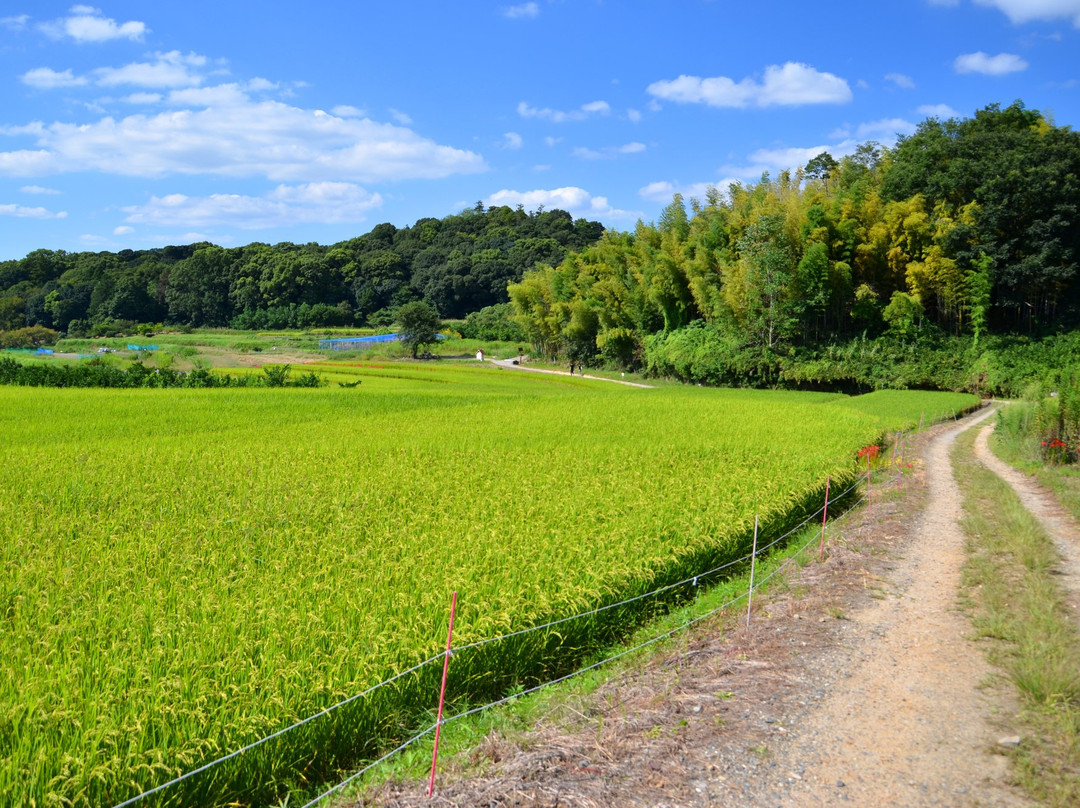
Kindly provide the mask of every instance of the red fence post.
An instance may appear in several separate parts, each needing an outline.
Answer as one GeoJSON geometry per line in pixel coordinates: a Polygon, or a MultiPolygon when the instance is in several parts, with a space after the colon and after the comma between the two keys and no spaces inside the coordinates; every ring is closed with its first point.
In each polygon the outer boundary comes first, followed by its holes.
{"type": "Polygon", "coordinates": [[[457,594],[455,590],[452,596],[449,624],[442,679],[439,701],[435,734],[432,764],[429,782],[428,797],[430,798],[433,794],[436,765],[443,712],[448,669],[450,655],[457,594]]]}
{"type": "Polygon", "coordinates": [[[824,507],[819,552],[819,563],[823,562],[823,553],[825,532],[825,528],[827,517],[827,512],[829,501],[829,491],[831,478],[831,474],[827,477],[824,507]]]}

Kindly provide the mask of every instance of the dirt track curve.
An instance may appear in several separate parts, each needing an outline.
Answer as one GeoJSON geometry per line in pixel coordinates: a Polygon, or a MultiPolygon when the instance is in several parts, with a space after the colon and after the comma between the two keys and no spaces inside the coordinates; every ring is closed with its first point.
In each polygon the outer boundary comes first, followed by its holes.
{"type": "MultiPolygon", "coordinates": [[[[520,737],[490,736],[465,764],[451,765],[430,801],[424,783],[388,783],[362,802],[369,805],[558,806],[1025,806],[1032,803],[1010,784],[1009,759],[997,740],[1014,732],[1015,704],[1007,690],[987,686],[992,674],[957,603],[964,539],[959,523],[962,503],[948,454],[957,435],[993,414],[989,408],[926,435],[920,460],[872,509],[853,512],[825,562],[790,572],[788,587],[755,601],[754,623],[748,632],[729,616],[726,626],[706,623],[671,650],[569,704],[520,737]],[[481,775],[471,766],[486,762],[481,775]]],[[[1049,504],[1027,498],[1032,511],[1050,512],[1049,504]]],[[[1077,541],[1063,521],[1062,542],[1077,541]]]]}

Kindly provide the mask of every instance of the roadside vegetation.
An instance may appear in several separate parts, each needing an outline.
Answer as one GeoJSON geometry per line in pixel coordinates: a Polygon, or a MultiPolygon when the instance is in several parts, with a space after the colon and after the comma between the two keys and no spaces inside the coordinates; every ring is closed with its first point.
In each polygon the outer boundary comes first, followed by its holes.
{"type": "Polygon", "coordinates": [[[1060,560],[1052,542],[1005,482],[979,463],[971,452],[976,430],[970,430],[957,441],[952,457],[964,498],[964,527],[969,537],[963,584],[974,625],[992,663],[1001,669],[1021,697],[1023,732],[1015,753],[1016,775],[1024,789],[1043,803],[1064,808],[1080,804],[1080,668],[1080,632],[1054,575],[1060,560]]]}
{"type": "Polygon", "coordinates": [[[1080,364],[1047,368],[1040,381],[1029,385],[1021,400],[1001,410],[998,417],[998,427],[991,437],[991,444],[998,455],[1011,464],[1034,476],[1042,484],[1051,490],[1076,519],[1080,520],[1080,393],[1080,364]]]}

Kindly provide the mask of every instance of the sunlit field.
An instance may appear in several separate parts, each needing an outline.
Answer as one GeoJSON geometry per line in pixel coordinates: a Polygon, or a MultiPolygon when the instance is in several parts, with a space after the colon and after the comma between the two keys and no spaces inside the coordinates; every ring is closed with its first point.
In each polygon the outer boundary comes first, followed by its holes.
{"type": "MultiPolygon", "coordinates": [[[[742,553],[756,512],[774,529],[819,497],[826,477],[854,479],[857,449],[927,414],[970,406],[972,396],[900,393],[882,408],[828,395],[678,388],[647,390],[483,367],[358,363],[352,366],[313,366],[330,384],[320,389],[94,390],[0,388],[0,805],[112,805],[372,685],[432,655],[444,644],[450,593],[458,591],[457,645],[570,615],[706,569],[742,553]]],[[[429,668],[158,796],[156,804],[262,804],[336,774],[400,734],[431,702],[437,669],[429,668]]],[[[563,668],[621,630],[609,620],[575,623],[456,658],[450,693],[456,699],[479,698],[563,668]]],[[[620,609],[619,618],[629,624],[643,615],[620,609]]]]}

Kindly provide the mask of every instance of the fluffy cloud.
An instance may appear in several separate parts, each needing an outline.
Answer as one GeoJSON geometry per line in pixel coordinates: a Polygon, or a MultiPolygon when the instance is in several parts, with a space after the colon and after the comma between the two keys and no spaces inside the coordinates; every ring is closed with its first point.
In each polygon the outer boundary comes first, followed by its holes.
{"type": "Polygon", "coordinates": [[[527,2],[522,4],[501,8],[500,12],[505,18],[512,19],[527,19],[536,18],[539,14],[539,5],[535,2],[527,2]]]}
{"type": "Polygon", "coordinates": [[[523,139],[521,135],[515,132],[505,132],[502,144],[502,148],[510,150],[516,150],[521,148],[523,144],[523,139]]]}
{"type": "Polygon", "coordinates": [[[19,78],[26,85],[39,89],[52,89],[86,85],[89,81],[84,77],[76,77],[71,70],[57,71],[45,67],[29,70],[19,78]]]}
{"type": "Polygon", "coordinates": [[[724,76],[709,78],[683,75],[674,80],[654,82],[648,86],[647,92],[657,98],[684,103],[703,103],[710,106],[735,108],[781,106],[828,103],[846,103],[852,100],[852,93],[847,81],[833,74],[819,71],[803,63],[787,62],[783,66],[773,65],[766,67],[762,81],[747,77],[738,82],[724,76]]]}
{"type": "Polygon", "coordinates": [[[354,184],[337,182],[320,182],[298,185],[281,185],[265,196],[250,196],[234,194],[216,194],[205,197],[190,197],[179,193],[153,198],[145,205],[125,208],[126,221],[132,224],[193,228],[199,227],[234,226],[243,229],[263,229],[307,223],[337,224],[363,221],[371,210],[382,205],[382,197],[354,184]]]}
{"type": "Polygon", "coordinates": [[[140,41],[148,30],[144,22],[130,21],[119,24],[113,19],[104,17],[100,10],[86,5],[77,5],[70,9],[69,16],[52,22],[42,24],[40,28],[48,35],[58,39],[68,37],[78,42],[96,43],[119,39],[140,41]]]}
{"type": "Polygon", "coordinates": [[[29,185],[19,188],[20,192],[35,195],[59,195],[61,192],[57,190],[45,187],[34,185],[29,185]]]}
{"type": "Polygon", "coordinates": [[[885,75],[885,80],[890,82],[903,89],[913,89],[916,85],[912,78],[904,74],[893,72],[885,75]]]}
{"type": "MultiPolygon", "coordinates": [[[[209,63],[206,57],[194,53],[182,54],[178,50],[165,53],[153,53],[151,61],[131,63],[123,66],[98,68],[83,76],[75,76],[71,70],[58,71],[45,67],[32,69],[20,77],[24,84],[41,89],[49,89],[93,85],[104,87],[133,86],[156,89],[167,89],[197,87],[205,80],[202,69],[209,63]]],[[[246,86],[247,90],[260,90],[275,87],[271,83],[257,78],[246,86]]]]}
{"type": "Polygon", "coordinates": [[[542,108],[531,107],[524,101],[519,103],[517,107],[518,114],[524,118],[535,118],[560,123],[571,121],[581,121],[595,115],[604,115],[610,113],[611,107],[606,101],[598,100],[583,105],[576,110],[564,111],[542,108]]]}
{"type": "Polygon", "coordinates": [[[694,198],[700,200],[706,200],[710,188],[717,188],[721,193],[725,193],[728,186],[741,180],[734,178],[727,178],[716,182],[676,183],[668,181],[659,181],[650,183],[639,190],[639,196],[650,201],[667,204],[672,200],[674,194],[679,193],[686,199],[694,198]]]}
{"type": "Polygon", "coordinates": [[[996,8],[1003,12],[1014,24],[1018,24],[1038,20],[1051,20],[1063,18],[1071,20],[1074,26],[1080,27],[1080,0],[974,0],[979,5],[996,8]]]}
{"type": "Polygon", "coordinates": [[[0,216],[9,216],[17,218],[44,219],[62,219],[68,216],[66,211],[53,212],[43,207],[31,207],[14,204],[0,204],[0,216]]]}
{"type": "Polygon", "coordinates": [[[954,69],[960,74],[977,73],[997,76],[1025,70],[1028,66],[1027,62],[1017,55],[1005,53],[992,56],[980,51],[975,53],[965,54],[957,57],[954,62],[954,69]]]}
{"type": "Polygon", "coordinates": [[[960,116],[961,114],[948,105],[944,104],[938,104],[936,105],[922,105],[917,108],[918,113],[927,117],[935,117],[944,120],[960,116]]]}
{"type": "Polygon", "coordinates": [[[276,101],[253,101],[234,85],[218,87],[174,91],[168,98],[172,104],[208,104],[202,108],[181,108],[155,115],[138,114],[116,119],[109,116],[91,124],[53,123],[1,128],[0,134],[35,137],[35,148],[0,152],[0,176],[38,176],[80,171],[94,171],[125,176],[158,177],[174,174],[261,177],[283,182],[340,180],[364,182],[421,178],[432,179],[487,169],[479,154],[434,143],[406,128],[362,118],[344,118],[318,110],[302,109],[276,101]]]}
{"type": "Polygon", "coordinates": [[[569,211],[576,219],[580,217],[613,220],[635,220],[643,216],[642,212],[621,210],[611,207],[606,197],[592,195],[584,189],[572,186],[547,190],[536,190],[521,192],[514,190],[500,190],[484,200],[485,205],[506,206],[515,207],[520,204],[528,210],[535,210],[541,206],[547,209],[558,208],[569,211]]]}
{"type": "Polygon", "coordinates": [[[647,150],[645,144],[638,142],[632,142],[619,146],[604,147],[600,150],[594,150],[582,147],[575,148],[573,151],[574,156],[584,159],[608,159],[623,155],[642,153],[647,150]]]}
{"type": "Polygon", "coordinates": [[[94,81],[98,86],[110,87],[126,85],[159,89],[191,87],[199,86],[204,80],[198,69],[205,67],[208,60],[203,56],[194,53],[182,54],[177,50],[165,53],[153,53],[153,61],[132,63],[118,68],[100,68],[93,71],[94,81]]]}
{"type": "Polygon", "coordinates": [[[909,135],[915,132],[916,128],[915,124],[906,120],[898,118],[889,118],[860,124],[856,130],[856,137],[861,140],[870,138],[890,143],[895,142],[897,135],[909,135]]]}
{"type": "Polygon", "coordinates": [[[25,29],[26,25],[30,18],[29,15],[21,14],[22,15],[11,16],[0,18],[0,26],[13,31],[20,31],[25,29]]]}

